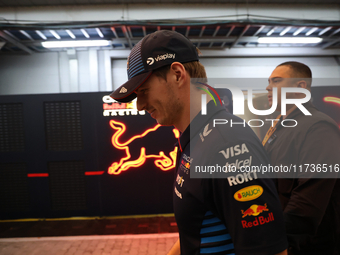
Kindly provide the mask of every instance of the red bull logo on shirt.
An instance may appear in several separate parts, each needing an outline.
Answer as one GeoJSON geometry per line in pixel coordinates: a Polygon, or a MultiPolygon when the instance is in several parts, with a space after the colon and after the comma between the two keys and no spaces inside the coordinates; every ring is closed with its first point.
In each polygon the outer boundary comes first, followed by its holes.
{"type": "MultiPolygon", "coordinates": [[[[242,220],[241,223],[243,228],[250,228],[252,227],[261,225],[274,221],[274,217],[272,212],[269,212],[267,216],[263,216],[255,217],[255,219],[251,221],[242,220]]],[[[263,212],[265,211],[269,211],[268,207],[267,209],[267,204],[262,205],[258,205],[254,204],[246,210],[241,210],[242,216],[242,218],[244,218],[248,216],[257,216],[263,212]]]]}
{"type": "Polygon", "coordinates": [[[245,210],[241,210],[242,216],[243,214],[242,218],[246,217],[247,216],[256,216],[263,212],[264,211],[268,211],[267,204],[261,205],[257,205],[255,204],[251,206],[251,207],[244,211],[245,210]]]}

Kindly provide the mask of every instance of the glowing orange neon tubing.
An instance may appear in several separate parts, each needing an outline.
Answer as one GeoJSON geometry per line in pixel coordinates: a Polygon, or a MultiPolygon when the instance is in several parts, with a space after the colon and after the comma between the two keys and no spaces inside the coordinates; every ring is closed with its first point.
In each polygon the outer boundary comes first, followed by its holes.
{"type": "MultiPolygon", "coordinates": [[[[126,130],[126,126],[122,123],[117,121],[111,120],[109,125],[114,129],[118,131],[113,135],[111,140],[114,147],[120,150],[125,150],[126,156],[120,159],[119,163],[116,162],[111,165],[108,170],[108,173],[117,175],[124,171],[125,171],[132,167],[138,167],[144,164],[147,158],[155,158],[155,165],[163,171],[167,171],[175,167],[176,163],[177,147],[170,153],[170,158],[165,155],[163,151],[160,151],[159,155],[145,155],[145,147],[142,147],[141,149],[139,158],[135,160],[129,160],[131,157],[130,151],[128,145],[137,138],[141,138],[147,135],[147,134],[156,130],[161,126],[158,124],[152,128],[148,129],[143,133],[139,135],[134,136],[124,143],[119,142],[119,139],[123,133],[124,134],[126,130]]],[[[175,129],[173,131],[176,138],[180,137],[179,136],[179,131],[175,129]]]]}
{"type": "MultiPolygon", "coordinates": [[[[331,103],[339,104],[340,106],[340,98],[334,97],[325,97],[322,99],[326,102],[333,102],[331,103]]],[[[339,127],[340,129],[340,124],[339,127]]]]}
{"type": "Polygon", "coordinates": [[[324,97],[323,101],[324,100],[326,102],[330,102],[338,104],[340,104],[340,98],[334,97],[324,97]]]}

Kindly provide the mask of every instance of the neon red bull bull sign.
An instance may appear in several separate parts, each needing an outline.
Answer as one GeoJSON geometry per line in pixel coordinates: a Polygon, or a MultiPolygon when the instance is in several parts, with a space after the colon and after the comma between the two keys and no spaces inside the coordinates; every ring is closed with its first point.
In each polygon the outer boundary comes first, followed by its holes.
{"type": "MultiPolygon", "coordinates": [[[[111,141],[113,146],[117,149],[125,152],[125,156],[123,157],[117,162],[112,163],[108,169],[108,173],[111,174],[117,175],[132,168],[136,168],[141,166],[145,163],[147,159],[154,159],[154,163],[157,167],[163,171],[167,171],[173,169],[176,165],[177,146],[170,152],[168,157],[162,150],[157,155],[153,154],[147,155],[145,147],[141,147],[140,152],[138,157],[133,159],[131,155],[129,146],[134,140],[142,138],[146,136],[151,132],[156,131],[160,126],[159,124],[155,125],[155,126],[144,131],[142,134],[136,135],[124,142],[121,142],[121,136],[125,133],[127,128],[125,124],[118,121],[112,120],[109,122],[111,127],[115,132],[112,137],[111,141]]],[[[173,129],[174,136],[177,138],[179,137],[179,132],[177,129],[173,129]]]]}

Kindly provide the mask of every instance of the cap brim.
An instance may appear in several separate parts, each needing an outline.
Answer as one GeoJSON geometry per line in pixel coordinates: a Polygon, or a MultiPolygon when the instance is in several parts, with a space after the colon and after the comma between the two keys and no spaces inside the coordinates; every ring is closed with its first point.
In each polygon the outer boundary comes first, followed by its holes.
{"type": "Polygon", "coordinates": [[[149,77],[152,73],[152,71],[148,71],[150,72],[143,73],[136,76],[132,78],[117,89],[109,95],[118,102],[129,102],[136,98],[136,94],[134,91],[142,85],[149,77]]]}

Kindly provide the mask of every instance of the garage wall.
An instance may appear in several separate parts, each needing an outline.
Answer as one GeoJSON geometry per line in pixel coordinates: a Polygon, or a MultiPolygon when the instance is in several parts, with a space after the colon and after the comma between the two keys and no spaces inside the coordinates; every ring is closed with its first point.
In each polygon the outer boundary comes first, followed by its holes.
{"type": "MultiPolygon", "coordinates": [[[[127,80],[126,67],[126,58],[122,57],[112,57],[106,51],[77,51],[74,57],[66,52],[59,52],[35,54],[27,56],[0,56],[0,95],[26,94],[57,93],[110,91],[114,88],[117,88],[127,80]],[[76,60],[77,66],[72,65],[73,60],[76,60]],[[109,78],[105,75],[109,72],[109,78]],[[111,84],[107,85],[108,79],[111,84]]],[[[340,68],[334,57],[259,57],[257,58],[201,58],[201,62],[205,65],[208,77],[211,78],[263,78],[265,82],[275,66],[283,62],[293,60],[302,62],[310,66],[312,70],[314,78],[334,78],[331,84],[326,85],[338,85],[340,77],[340,68]]],[[[313,86],[324,85],[316,79],[313,86]]],[[[254,89],[265,89],[260,84],[254,89]]]]}
{"type": "Polygon", "coordinates": [[[104,64],[104,51],[93,51],[77,51],[73,56],[65,52],[56,52],[36,54],[21,56],[0,56],[0,95],[25,94],[58,93],[85,92],[90,92],[105,91],[106,86],[106,82],[104,64]]]}
{"type": "Polygon", "coordinates": [[[340,68],[335,58],[333,57],[271,57],[273,58],[265,57],[260,58],[204,58],[200,60],[206,68],[206,72],[211,86],[216,86],[215,82],[236,83],[240,88],[245,89],[250,87],[255,90],[264,90],[268,83],[267,80],[274,68],[281,63],[289,61],[297,61],[306,64],[311,68],[313,76],[313,86],[324,86],[335,85],[339,86],[340,82],[340,68]]]}

